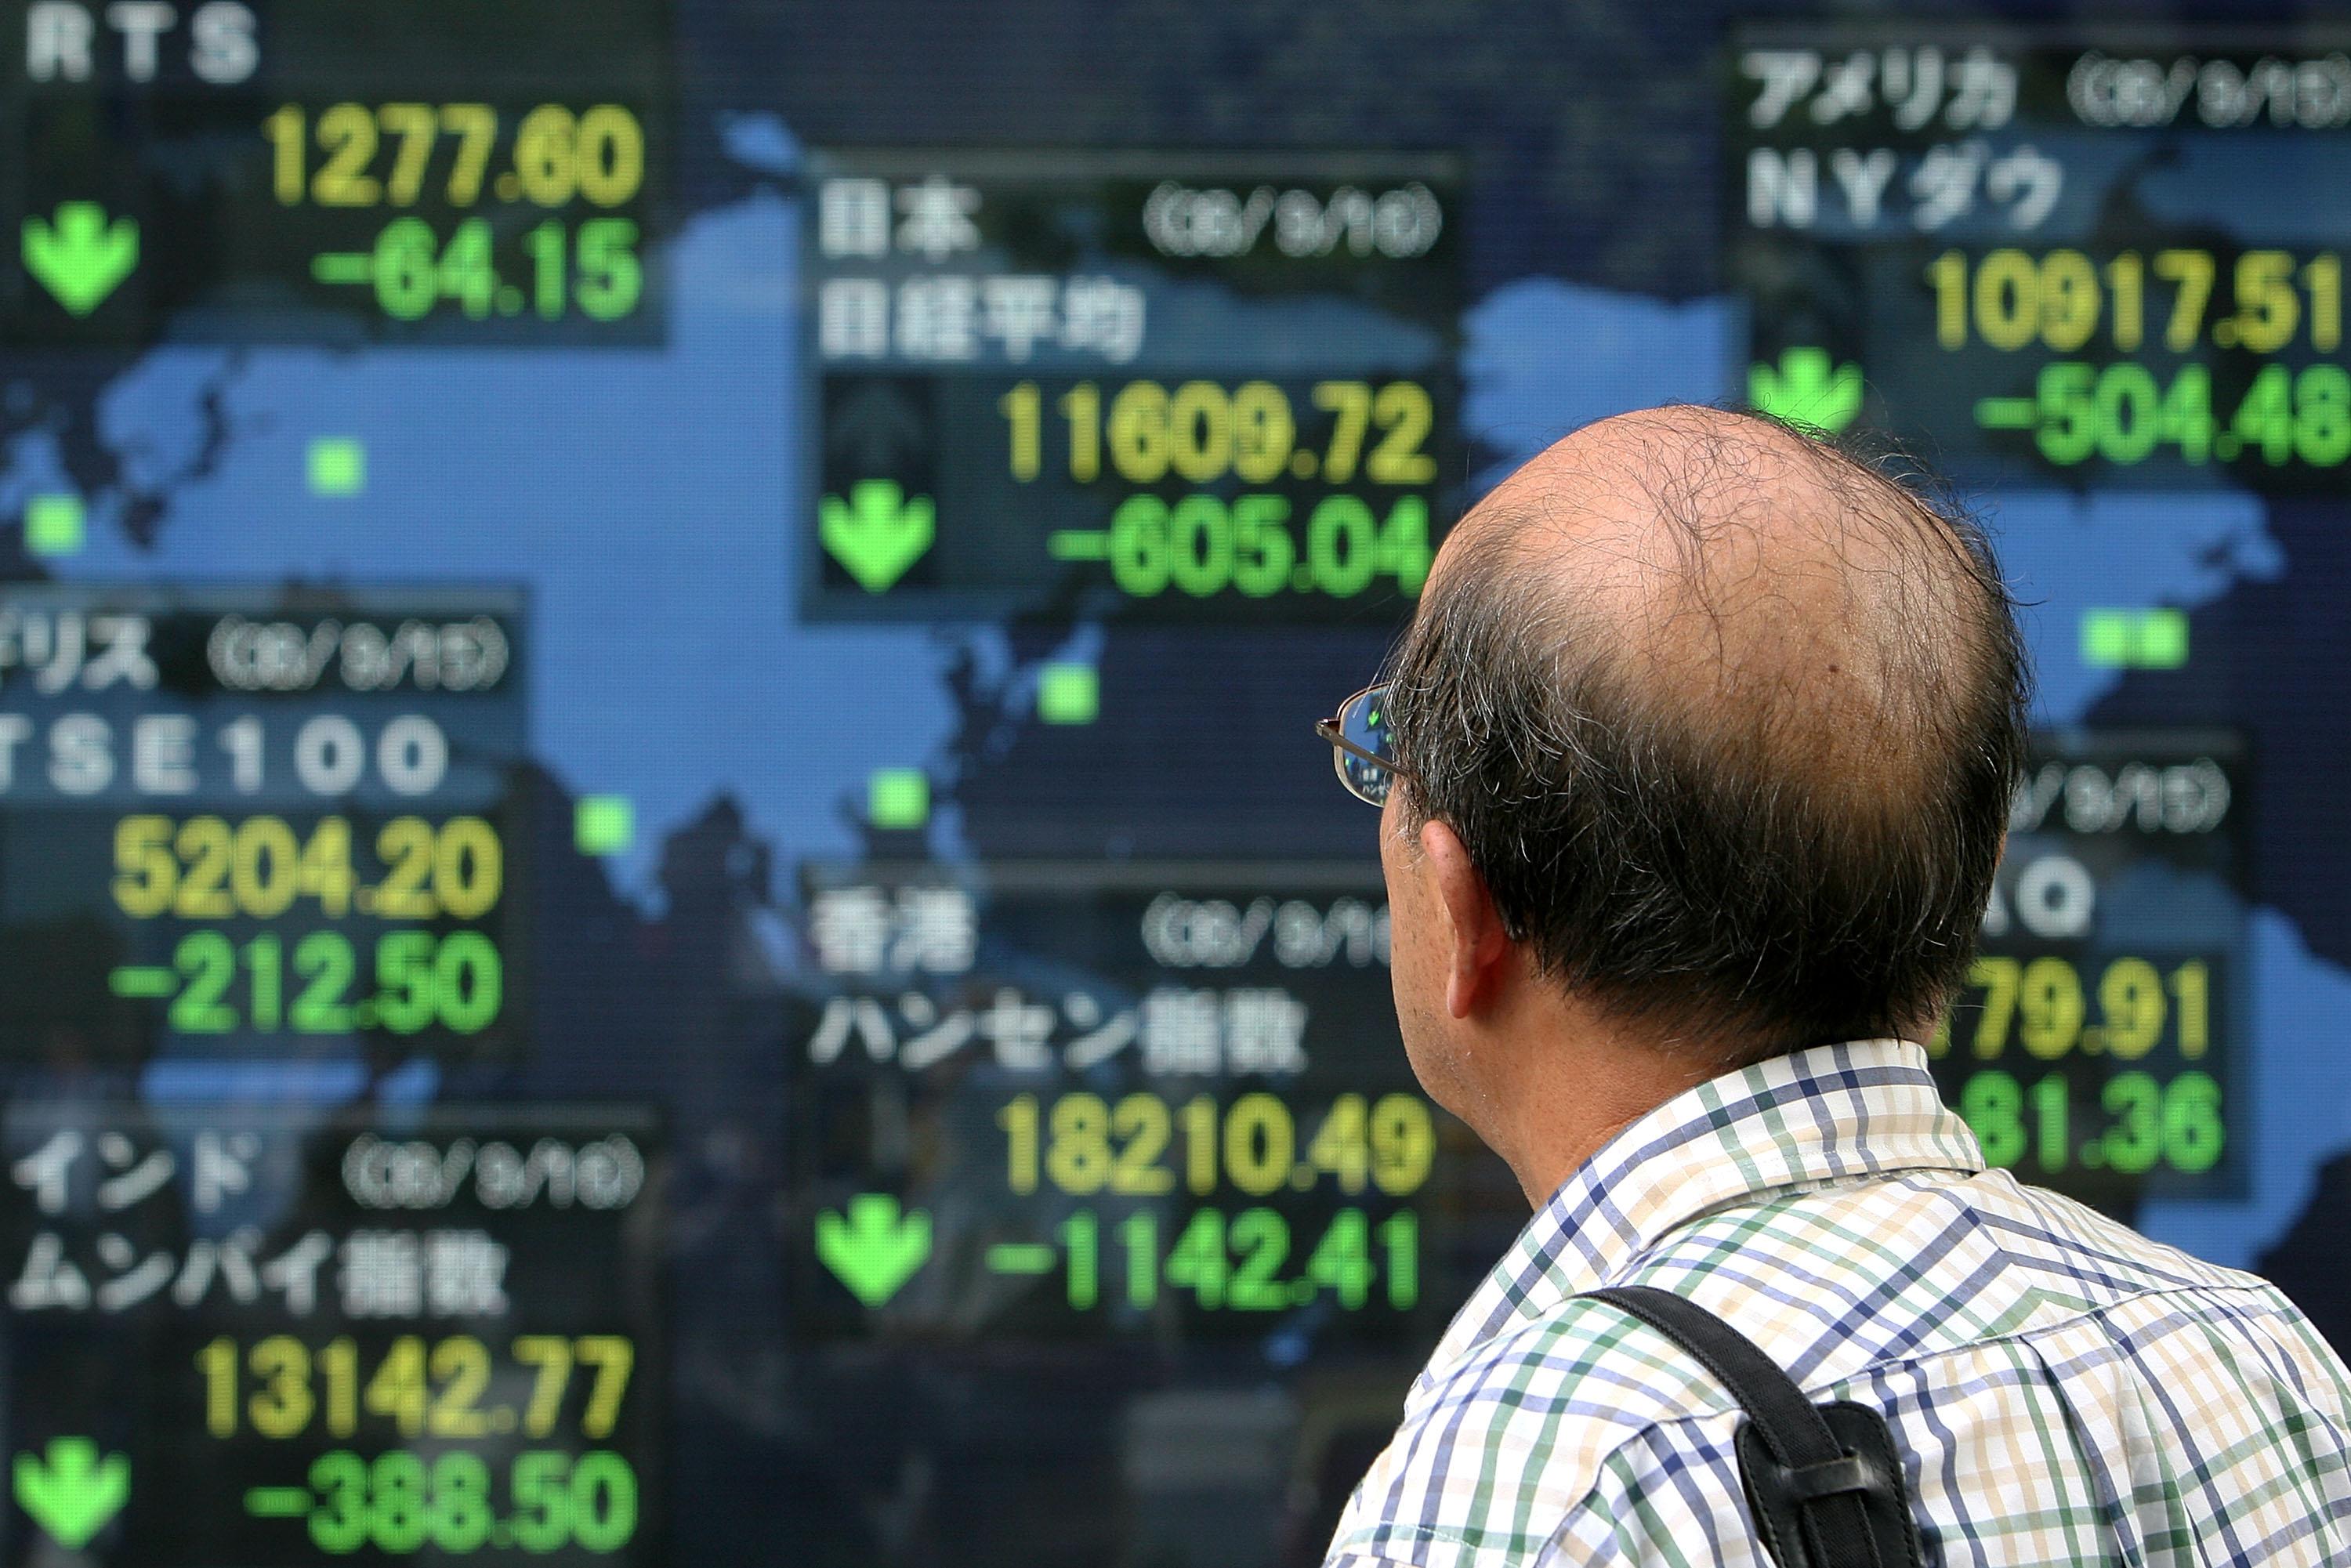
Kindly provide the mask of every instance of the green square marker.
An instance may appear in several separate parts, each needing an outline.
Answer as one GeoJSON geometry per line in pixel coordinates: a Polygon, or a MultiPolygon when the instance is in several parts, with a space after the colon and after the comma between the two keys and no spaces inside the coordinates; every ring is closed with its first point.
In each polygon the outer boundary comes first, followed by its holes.
{"type": "Polygon", "coordinates": [[[581,853],[593,856],[607,856],[626,852],[634,842],[633,802],[626,796],[606,794],[581,797],[575,804],[575,845],[581,853]]]}
{"type": "Polygon", "coordinates": [[[59,557],[79,552],[86,543],[86,515],[82,501],[76,495],[53,493],[35,496],[27,502],[24,520],[24,544],[28,554],[39,557],[59,557]]]}
{"type": "Polygon", "coordinates": [[[366,447],[358,440],[346,437],[319,437],[310,442],[308,456],[308,485],[315,495],[332,497],[347,497],[359,494],[364,488],[366,478],[366,447]]]}
{"type": "Polygon", "coordinates": [[[922,828],[930,813],[930,782],[925,773],[916,768],[893,768],[875,769],[869,778],[867,811],[869,820],[877,828],[904,830],[922,828]]]}
{"type": "Polygon", "coordinates": [[[2184,666],[2189,658],[2189,621],[2186,612],[2174,608],[2146,611],[2140,614],[2137,630],[2136,663],[2143,668],[2175,669],[2184,666]]]}
{"type": "Polygon", "coordinates": [[[2118,609],[2094,609],[2084,612],[2081,623],[2081,656],[2085,664],[2097,668],[2122,668],[2132,663],[2136,636],[2135,617],[2130,611],[2118,609]]]}
{"type": "Polygon", "coordinates": [[[1053,663],[1043,665],[1040,673],[1037,701],[1038,714],[1044,723],[1059,725],[1088,725],[1096,721],[1100,706],[1098,673],[1092,664],[1074,663],[1053,663]]]}

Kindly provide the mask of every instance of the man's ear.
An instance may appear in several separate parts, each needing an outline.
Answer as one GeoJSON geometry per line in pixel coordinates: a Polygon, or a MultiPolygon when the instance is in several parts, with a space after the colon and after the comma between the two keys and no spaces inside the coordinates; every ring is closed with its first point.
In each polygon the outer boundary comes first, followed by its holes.
{"type": "Polygon", "coordinates": [[[1451,944],[1447,963],[1446,1005],[1451,1017],[1464,1019],[1492,1001],[1505,973],[1510,945],[1498,909],[1486,884],[1457,834],[1444,822],[1431,819],[1419,829],[1418,840],[1446,915],[1451,944]]]}

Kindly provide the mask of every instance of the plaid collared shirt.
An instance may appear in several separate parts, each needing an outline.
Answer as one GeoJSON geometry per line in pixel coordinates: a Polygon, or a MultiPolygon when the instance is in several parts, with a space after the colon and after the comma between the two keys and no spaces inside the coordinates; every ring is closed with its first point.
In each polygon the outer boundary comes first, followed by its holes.
{"type": "Polygon", "coordinates": [[[1940,1102],[1921,1048],[1896,1040],[1822,1047],[1716,1079],[1674,1099],[1619,1134],[1553,1196],[1453,1322],[1407,1398],[1402,1427],[1347,1505],[1325,1568],[1513,1568],[1519,1564],[1763,1564],[1732,1449],[1740,1412],[1719,1385],[1661,1335],[1604,1303],[1572,1298],[1604,1284],[1646,1283],[1685,1294],[1750,1336],[1816,1399],[1859,1399],[1888,1415],[1929,1563],[2283,1566],[2351,1563],[2351,1374],[2283,1296],[2264,1282],[2159,1246],[2075,1203],[1986,1169],[1973,1135],[1940,1102]]]}

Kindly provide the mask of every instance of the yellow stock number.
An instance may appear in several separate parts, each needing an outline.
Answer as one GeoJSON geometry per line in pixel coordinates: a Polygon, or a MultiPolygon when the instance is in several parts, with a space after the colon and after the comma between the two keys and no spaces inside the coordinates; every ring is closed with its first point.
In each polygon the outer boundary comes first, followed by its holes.
{"type": "MultiPolygon", "coordinates": [[[[1205,380],[1174,385],[1136,380],[1108,395],[1092,381],[1072,384],[1054,402],[1065,433],[1067,473],[1074,483],[1090,484],[1108,474],[1133,485],[1153,485],[1170,477],[1202,485],[1231,476],[1247,485],[1263,485],[1282,477],[1347,485],[1360,476],[1373,486],[1426,486],[1437,477],[1437,460],[1423,450],[1436,420],[1429,390],[1414,382],[1323,381],[1310,389],[1311,406],[1331,420],[1328,434],[1301,445],[1299,417],[1289,392],[1269,381],[1251,381],[1231,389],[1205,380]]],[[[1045,397],[1037,382],[1023,381],[998,401],[1008,424],[1009,473],[1021,483],[1038,479],[1044,466],[1045,397]]]]}
{"type": "Polygon", "coordinates": [[[354,909],[385,919],[476,918],[493,908],[502,893],[502,848],[496,831],[482,818],[463,815],[437,824],[412,815],[392,819],[377,832],[375,849],[384,874],[373,885],[361,885],[353,862],[350,822],[340,816],[320,819],[304,839],[282,817],[258,816],[234,822],[208,814],[182,820],[143,814],[121,818],[115,830],[113,895],[118,907],[135,919],[172,915],[184,919],[274,918],[301,898],[314,898],[327,916],[340,918],[354,909]]]}
{"type": "Polygon", "coordinates": [[[2078,249],[2059,249],[2038,255],[2011,247],[1992,250],[1975,259],[1957,249],[1945,252],[1926,268],[1934,300],[1937,341],[1946,350],[1960,350],[1974,340],[2008,352],[2036,345],[2070,355],[2104,331],[2116,350],[2135,352],[2153,330],[2164,350],[2181,354],[2204,345],[2269,355],[2288,347],[2301,332],[2316,352],[2332,353],[2342,342],[2343,271],[2340,256],[2329,252],[2301,259],[2283,250],[2250,250],[2236,256],[2223,283],[2222,259],[2201,248],[2120,253],[2100,263],[2078,249]]]}
{"type": "Polygon", "coordinates": [[[635,114],[619,104],[598,104],[578,111],[559,104],[541,104],[527,111],[513,129],[510,166],[493,179],[486,178],[502,131],[497,110],[486,103],[340,102],[320,110],[314,120],[299,104],[283,104],[262,122],[273,152],[273,191],[279,204],[346,207],[411,206],[420,200],[444,140],[452,149],[444,182],[435,192],[453,206],[473,206],[487,188],[494,198],[559,208],[578,198],[601,207],[615,207],[633,197],[643,184],[645,164],[644,136],[635,114]],[[392,149],[388,165],[378,159],[387,145],[392,149]]]}
{"type": "Polygon", "coordinates": [[[559,1422],[575,1366],[593,1372],[580,1416],[580,1431],[590,1439],[606,1437],[612,1431],[634,1365],[634,1343],[620,1335],[519,1335],[510,1343],[509,1356],[536,1375],[523,1406],[482,1406],[493,1380],[494,1356],[482,1339],[457,1334],[429,1343],[415,1334],[396,1337],[370,1368],[354,1339],[344,1335],[315,1349],[292,1335],[269,1336],[244,1349],[225,1335],[208,1343],[194,1357],[203,1382],[206,1427],[211,1436],[229,1439],[246,1427],[264,1438],[288,1439],[302,1436],[316,1421],[333,1437],[352,1437],[364,1416],[388,1422],[403,1437],[472,1438],[519,1429],[526,1437],[545,1437],[559,1422]]]}
{"type": "MultiPolygon", "coordinates": [[[[1975,960],[1967,976],[1967,987],[1981,991],[1969,1041],[1970,1053],[1980,1061],[2001,1058],[2012,1040],[2034,1059],[2053,1061],[2077,1051],[2135,1061],[2146,1056],[2169,1035],[2182,1059],[2199,1061],[2210,1050],[2210,967],[2198,959],[2179,964],[2166,974],[2143,957],[2119,957],[2108,963],[2097,977],[2095,998],[2086,991],[2081,973],[2066,958],[2046,956],[2027,960],[1987,955],[1975,960]]],[[[1966,1017],[1956,1010],[1945,1019],[1929,1046],[1930,1054],[1940,1057],[1952,1049],[1954,1022],[1966,1017]]]]}
{"type": "Polygon", "coordinates": [[[1344,1194],[1361,1194],[1368,1184],[1391,1196],[1405,1197],[1426,1182],[1435,1156],[1435,1133],[1427,1103],[1412,1094],[1392,1093],[1370,1103],[1361,1094],[1338,1095],[1302,1149],[1291,1106],[1270,1093],[1244,1093],[1225,1107],[1205,1094],[1175,1107],[1158,1095],[1138,1092],[1111,1103],[1091,1092],[1064,1093],[1044,1107],[1036,1095],[1019,1095],[999,1110],[997,1119],[1008,1136],[1008,1184],[1017,1194],[1036,1192],[1041,1180],[1065,1194],[1150,1197],[1173,1192],[1179,1176],[1195,1195],[1208,1195],[1226,1183],[1249,1196],[1265,1196],[1287,1186],[1303,1191],[1328,1176],[1344,1194]],[[1181,1140],[1180,1167],[1166,1163],[1172,1144],[1181,1140]]]}

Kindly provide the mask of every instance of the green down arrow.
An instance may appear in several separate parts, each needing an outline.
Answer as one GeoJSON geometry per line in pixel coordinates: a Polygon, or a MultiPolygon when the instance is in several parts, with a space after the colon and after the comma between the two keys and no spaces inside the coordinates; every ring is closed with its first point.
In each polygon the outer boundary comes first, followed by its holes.
{"type": "Polygon", "coordinates": [[[1860,413],[1865,388],[1860,366],[1850,362],[1834,366],[1827,350],[1816,347],[1792,347],[1783,351],[1777,368],[1763,361],[1753,363],[1750,369],[1749,401],[1757,409],[1789,423],[1831,432],[1842,432],[1860,413]]]}
{"type": "Polygon", "coordinates": [[[820,536],[824,547],[863,588],[875,594],[887,591],[930,548],[935,537],[935,507],[929,497],[906,497],[898,483],[882,478],[856,482],[846,503],[831,494],[822,497],[820,505],[820,536]]]}
{"type": "Polygon", "coordinates": [[[101,1462],[96,1443],[84,1437],[52,1438],[47,1448],[47,1461],[30,1452],[16,1455],[13,1469],[14,1495],[26,1514],[68,1551],[77,1551],[95,1536],[122,1508],[130,1496],[130,1461],[123,1454],[109,1455],[101,1462]]]}
{"type": "Polygon", "coordinates": [[[889,1301],[928,1257],[933,1244],[930,1215],[918,1210],[902,1216],[898,1200],[890,1195],[868,1193],[853,1196],[847,1204],[847,1218],[830,1210],[820,1212],[816,1223],[817,1251],[821,1261],[866,1306],[876,1309],[889,1301]]]}
{"type": "Polygon", "coordinates": [[[104,210],[93,202],[68,202],[56,208],[54,225],[36,215],[26,218],[22,225],[21,253],[27,270],[75,317],[86,316],[104,302],[137,265],[140,253],[139,225],[128,217],[109,224],[104,210]]]}

